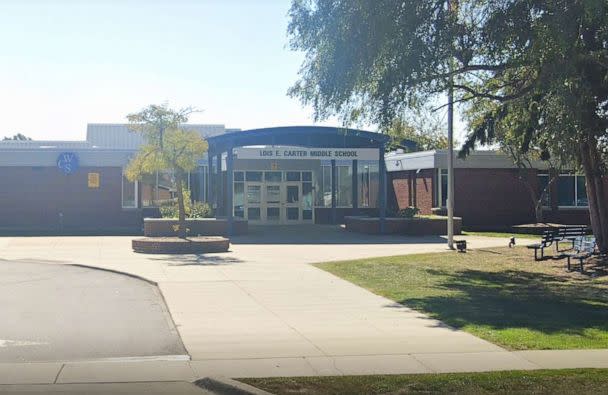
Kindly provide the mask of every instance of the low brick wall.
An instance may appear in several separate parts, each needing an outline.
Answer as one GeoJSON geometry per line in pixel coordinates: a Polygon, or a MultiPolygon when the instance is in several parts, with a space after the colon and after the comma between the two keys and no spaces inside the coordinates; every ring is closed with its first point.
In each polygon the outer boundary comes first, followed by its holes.
{"type": "MultiPolygon", "coordinates": [[[[226,219],[220,218],[198,218],[196,219],[187,219],[186,222],[189,230],[188,235],[193,236],[209,236],[228,235],[228,223],[226,219]]],[[[174,219],[158,218],[144,218],[144,235],[147,237],[165,237],[176,236],[177,232],[174,230],[174,226],[178,225],[178,220],[174,219]]],[[[233,223],[233,231],[232,235],[238,235],[247,234],[248,230],[248,221],[236,220],[233,223]]]]}
{"type": "Polygon", "coordinates": [[[132,247],[134,251],[138,253],[155,254],[194,254],[225,252],[229,250],[230,241],[228,238],[213,236],[211,237],[197,237],[185,239],[181,239],[174,237],[157,237],[136,239],[132,240],[132,247]]]}
{"type": "MultiPolygon", "coordinates": [[[[445,235],[447,232],[447,218],[386,218],[385,227],[385,233],[390,234],[401,234],[414,236],[433,235],[445,235]]],[[[361,217],[345,217],[346,230],[356,232],[370,234],[380,234],[380,222],[379,218],[361,217]]],[[[462,218],[454,217],[454,234],[461,235],[462,222],[462,218]]]]}

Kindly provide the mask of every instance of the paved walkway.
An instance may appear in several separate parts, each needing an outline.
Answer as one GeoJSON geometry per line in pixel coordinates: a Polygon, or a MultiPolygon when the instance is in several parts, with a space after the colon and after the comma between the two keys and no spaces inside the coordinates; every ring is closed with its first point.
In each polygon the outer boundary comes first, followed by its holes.
{"type": "MultiPolygon", "coordinates": [[[[46,259],[48,263],[75,263],[121,271],[144,277],[158,283],[192,361],[121,363],[92,362],[88,364],[49,365],[49,376],[61,382],[119,380],[122,374],[128,381],[145,381],[163,370],[165,376],[190,378],[211,375],[239,377],[441,372],[446,371],[475,371],[578,366],[608,367],[608,353],[604,351],[580,351],[512,353],[466,333],[449,328],[439,322],[349,283],[306,263],[446,250],[441,238],[408,238],[400,236],[365,236],[348,233],[333,227],[290,227],[264,231],[254,228],[249,236],[234,238],[230,253],[199,256],[151,256],[135,254],[130,251],[130,237],[53,237],[0,239],[0,256],[6,259],[46,259]]],[[[508,240],[499,238],[467,237],[470,249],[506,245],[508,240]]],[[[30,364],[10,369],[38,369],[30,364]]]]}

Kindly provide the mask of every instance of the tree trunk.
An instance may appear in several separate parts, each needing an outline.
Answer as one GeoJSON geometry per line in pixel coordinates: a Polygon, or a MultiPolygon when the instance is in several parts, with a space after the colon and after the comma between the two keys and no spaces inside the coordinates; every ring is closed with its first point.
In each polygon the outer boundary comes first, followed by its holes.
{"type": "Polygon", "coordinates": [[[182,176],[181,174],[178,174],[176,178],[176,183],[178,199],[178,237],[184,239],[187,237],[186,218],[183,189],[182,176]]]}
{"type": "Polygon", "coordinates": [[[590,219],[593,232],[599,251],[604,254],[608,253],[608,198],[606,191],[604,178],[600,168],[601,164],[601,159],[597,149],[597,141],[594,137],[590,137],[589,141],[581,142],[580,147],[581,160],[586,178],[586,188],[589,205],[590,219]]]}
{"type": "Polygon", "coordinates": [[[542,197],[538,199],[535,204],[535,215],[536,223],[538,224],[543,222],[543,211],[542,207],[543,195],[540,196],[542,197]]]}

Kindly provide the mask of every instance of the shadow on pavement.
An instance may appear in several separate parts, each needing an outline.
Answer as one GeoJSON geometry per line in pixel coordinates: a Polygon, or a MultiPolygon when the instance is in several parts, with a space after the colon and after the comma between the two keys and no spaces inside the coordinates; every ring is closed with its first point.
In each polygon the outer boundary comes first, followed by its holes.
{"type": "Polygon", "coordinates": [[[298,244],[302,245],[311,244],[334,244],[338,245],[359,244],[438,244],[445,243],[445,239],[440,236],[424,236],[416,237],[400,235],[384,235],[364,234],[346,231],[342,226],[332,225],[288,225],[270,226],[250,225],[248,235],[243,235],[230,237],[232,244],[298,244]]]}

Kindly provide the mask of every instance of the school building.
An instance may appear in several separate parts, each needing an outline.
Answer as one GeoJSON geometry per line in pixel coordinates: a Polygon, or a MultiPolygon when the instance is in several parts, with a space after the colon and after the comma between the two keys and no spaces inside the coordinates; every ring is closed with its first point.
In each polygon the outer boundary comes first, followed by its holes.
{"type": "MultiPolygon", "coordinates": [[[[185,125],[208,141],[210,149],[187,178],[192,200],[208,202],[214,208],[216,215],[232,221],[245,220],[251,225],[300,224],[340,224],[347,215],[386,216],[405,206],[418,206],[423,214],[441,213],[445,211],[447,176],[446,172],[447,156],[445,151],[384,154],[388,137],[378,133],[342,128],[303,126],[266,128],[253,130],[228,129],[223,125],[185,125]]],[[[26,231],[47,232],[137,233],[141,231],[143,217],[158,217],[160,206],[175,198],[174,180],[170,172],[158,172],[131,183],[124,175],[124,168],[142,143],[142,137],[124,124],[89,124],[85,141],[0,141],[0,230],[5,233],[26,231]]],[[[465,160],[457,160],[455,174],[455,214],[463,218],[464,228],[502,229],[511,225],[534,222],[534,209],[528,186],[521,180],[522,172],[505,156],[491,151],[477,151],[465,160]]],[[[546,204],[545,220],[562,223],[589,223],[583,176],[566,173],[554,184],[546,204]]],[[[547,171],[540,167],[525,171],[531,185],[538,190],[548,179],[547,171]]]]}

